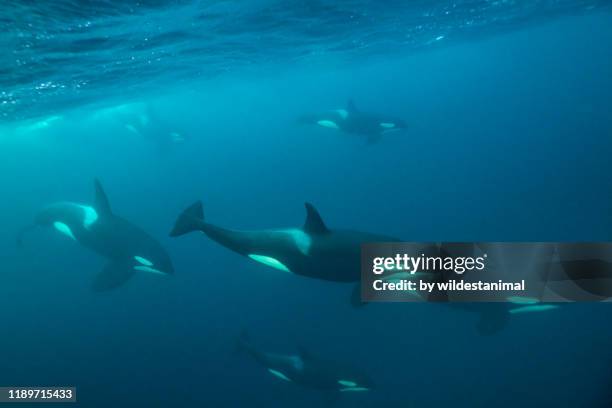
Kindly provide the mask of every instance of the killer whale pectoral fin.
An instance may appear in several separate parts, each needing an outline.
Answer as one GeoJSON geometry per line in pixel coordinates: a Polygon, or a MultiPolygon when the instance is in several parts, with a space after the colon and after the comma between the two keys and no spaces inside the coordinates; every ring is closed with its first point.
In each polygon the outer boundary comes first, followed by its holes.
{"type": "Polygon", "coordinates": [[[111,207],[110,206],[109,201],[100,181],[96,178],[94,181],[95,191],[95,199],[94,206],[97,211],[102,214],[107,215],[112,215],[111,207]]]}
{"type": "Polygon", "coordinates": [[[324,234],[329,232],[329,231],[316,208],[310,203],[306,202],[305,207],[307,212],[306,219],[303,229],[306,233],[313,234],[324,234]]]}
{"type": "Polygon", "coordinates": [[[92,290],[96,292],[102,292],[114,289],[119,287],[126,283],[135,273],[135,269],[133,267],[133,263],[128,260],[113,260],[108,263],[100,273],[96,276],[92,285],[92,290]]]}

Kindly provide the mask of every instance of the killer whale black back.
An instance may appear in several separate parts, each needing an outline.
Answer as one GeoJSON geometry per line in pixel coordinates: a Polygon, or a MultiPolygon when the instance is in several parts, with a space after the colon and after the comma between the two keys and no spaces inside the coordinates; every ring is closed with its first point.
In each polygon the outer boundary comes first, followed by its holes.
{"type": "Polygon", "coordinates": [[[201,231],[218,243],[237,253],[274,268],[299,275],[323,280],[339,282],[354,282],[360,280],[361,244],[369,242],[395,242],[400,240],[392,237],[357,231],[329,229],[318,212],[312,204],[305,202],[306,218],[303,228],[276,229],[245,231],[230,230],[205,222],[202,203],[198,200],[180,214],[170,234],[173,238],[193,231],[201,231]]]}

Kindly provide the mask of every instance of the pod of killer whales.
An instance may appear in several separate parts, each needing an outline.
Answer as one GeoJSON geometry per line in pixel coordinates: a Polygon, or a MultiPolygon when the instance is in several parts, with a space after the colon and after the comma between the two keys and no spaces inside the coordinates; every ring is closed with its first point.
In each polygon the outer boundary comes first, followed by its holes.
{"type": "MultiPolygon", "coordinates": [[[[177,237],[197,231],[242,257],[282,272],[320,280],[354,284],[352,294],[346,298],[357,308],[362,306],[359,288],[361,244],[376,242],[401,242],[400,238],[363,231],[338,229],[327,223],[313,204],[305,203],[305,223],[293,227],[244,231],[231,229],[207,222],[202,202],[198,201],[186,208],[178,217],[170,232],[170,236],[177,237]]],[[[93,280],[92,290],[101,292],[115,289],[125,284],[137,273],[172,275],[174,270],[170,256],[158,240],[137,226],[115,213],[100,181],[95,180],[94,187],[95,193],[93,203],[59,202],[46,206],[36,215],[34,223],[22,229],[18,234],[17,245],[23,245],[24,234],[36,227],[51,227],[68,238],[106,258],[106,264],[93,280]]],[[[372,379],[358,369],[349,365],[321,358],[304,349],[298,350],[294,355],[263,352],[254,347],[247,333],[243,332],[238,339],[236,349],[251,357],[279,381],[291,382],[322,391],[327,402],[332,403],[343,393],[368,391],[374,387],[372,379]]],[[[546,282],[568,282],[572,285],[550,286],[562,299],[585,301],[602,301],[612,297],[612,262],[605,260],[610,248],[604,245],[593,253],[592,246],[584,247],[579,244],[559,244],[552,249],[561,267],[545,276],[546,282]],[[591,252],[589,256],[581,256],[587,249],[591,252]]],[[[387,115],[379,115],[360,111],[351,101],[343,108],[316,114],[303,115],[297,122],[364,137],[368,143],[373,143],[389,132],[405,131],[406,124],[400,119],[387,115]]],[[[558,305],[542,303],[537,299],[511,299],[507,302],[485,304],[449,302],[448,294],[437,292],[426,300],[469,312],[478,316],[477,329],[482,334],[491,335],[506,327],[512,315],[553,310],[558,305]]],[[[185,142],[183,134],[166,125],[161,139],[166,143],[185,142]]],[[[151,125],[148,117],[127,125],[126,129],[140,134],[157,127],[151,125]]],[[[440,244],[433,251],[445,251],[445,244],[440,244]]],[[[475,251],[475,247],[468,247],[469,252],[475,251]]],[[[161,138],[158,129],[155,138],[161,138]]]]}

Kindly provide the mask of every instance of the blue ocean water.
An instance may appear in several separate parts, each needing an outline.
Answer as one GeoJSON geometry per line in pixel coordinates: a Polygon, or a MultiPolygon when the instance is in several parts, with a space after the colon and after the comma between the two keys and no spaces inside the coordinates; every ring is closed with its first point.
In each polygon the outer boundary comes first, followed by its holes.
{"type": "Polygon", "coordinates": [[[94,0],[83,2],[4,2],[0,7],[0,21],[5,28],[0,40],[0,182],[4,189],[0,209],[1,307],[4,325],[0,385],[76,385],[79,405],[90,407],[126,406],[320,407],[324,400],[320,393],[280,381],[247,357],[234,352],[237,336],[246,328],[260,349],[293,354],[302,346],[318,355],[351,362],[366,370],[378,385],[370,392],[344,394],[335,406],[378,407],[612,407],[612,329],[609,304],[566,305],[559,310],[513,318],[505,329],[490,337],[478,334],[476,315],[434,304],[377,304],[354,310],[349,301],[352,286],[293,276],[245,260],[201,235],[167,237],[178,213],[193,200],[202,199],[207,220],[223,226],[245,229],[303,225],[305,201],[314,203],[329,226],[373,231],[411,241],[610,241],[612,237],[610,158],[612,151],[612,17],[608,1],[287,1],[163,1],[119,2],[94,0]],[[156,236],[174,259],[175,276],[137,275],[124,286],[108,293],[91,293],[90,282],[106,261],[53,231],[41,229],[26,234],[23,249],[15,246],[16,233],[47,203],[64,200],[92,202],[94,177],[103,183],[114,211],[156,236]],[[349,99],[363,110],[389,113],[408,122],[408,130],[369,144],[363,138],[299,124],[296,119],[304,113],[345,107],[349,99]],[[157,128],[175,129],[184,141],[164,144],[125,125],[138,122],[144,113],[154,114],[157,128]]]}

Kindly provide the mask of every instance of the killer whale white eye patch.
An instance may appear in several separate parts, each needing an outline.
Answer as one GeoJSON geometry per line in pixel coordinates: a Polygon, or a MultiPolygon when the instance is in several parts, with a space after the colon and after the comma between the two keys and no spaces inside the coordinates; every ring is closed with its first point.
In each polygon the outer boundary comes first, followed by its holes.
{"type": "Polygon", "coordinates": [[[369,391],[369,389],[364,387],[351,387],[347,388],[344,388],[340,389],[340,392],[358,392],[369,391]]]}
{"type": "Polygon", "coordinates": [[[338,125],[334,122],[330,120],[321,120],[317,121],[317,124],[323,127],[326,127],[335,129],[339,129],[338,125]]]}
{"type": "Polygon", "coordinates": [[[396,127],[395,123],[387,122],[381,122],[379,125],[384,128],[391,129],[396,127]]]}
{"type": "Polygon", "coordinates": [[[139,256],[133,256],[134,260],[135,260],[142,265],[140,265],[134,266],[134,270],[153,273],[158,274],[165,274],[164,272],[157,269],[153,268],[154,263],[146,258],[139,256]]]}
{"type": "Polygon", "coordinates": [[[153,266],[153,262],[152,262],[146,258],[139,256],[134,256],[133,258],[139,263],[145,266],[153,266]]]}
{"type": "Polygon", "coordinates": [[[287,272],[291,272],[284,264],[275,258],[263,255],[255,254],[248,254],[248,257],[254,260],[263,264],[282,271],[287,272]]]}
{"type": "Polygon", "coordinates": [[[286,375],[281,372],[277,370],[272,369],[268,369],[269,372],[275,376],[282,379],[286,381],[291,381],[286,375]]]}
{"type": "Polygon", "coordinates": [[[76,240],[76,239],[72,231],[68,225],[64,223],[60,222],[54,222],[53,225],[54,228],[63,234],[69,237],[74,240],[76,240]]]}
{"type": "Polygon", "coordinates": [[[357,385],[358,384],[352,381],[346,380],[338,380],[338,384],[339,384],[345,387],[356,387],[357,385]]]}

